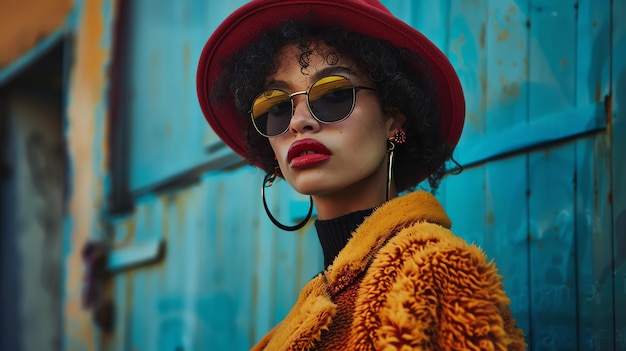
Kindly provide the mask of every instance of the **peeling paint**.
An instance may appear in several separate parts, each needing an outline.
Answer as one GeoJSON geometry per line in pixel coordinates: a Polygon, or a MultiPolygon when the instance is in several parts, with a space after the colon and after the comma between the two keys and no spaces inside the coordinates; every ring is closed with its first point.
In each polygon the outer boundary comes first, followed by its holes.
{"type": "Polygon", "coordinates": [[[77,6],[79,21],[75,32],[74,63],[70,76],[67,124],[67,135],[70,164],[70,191],[68,219],[65,234],[71,244],[65,260],[66,274],[65,280],[66,348],[72,350],[77,342],[87,350],[95,350],[97,332],[92,324],[91,313],[82,308],[81,299],[83,276],[81,251],[84,244],[90,239],[104,236],[99,213],[102,209],[107,157],[107,146],[96,141],[109,139],[105,137],[107,129],[102,127],[108,115],[106,103],[108,72],[111,49],[103,44],[113,29],[113,19],[105,17],[103,13],[115,14],[116,0],[88,0],[77,6]]]}

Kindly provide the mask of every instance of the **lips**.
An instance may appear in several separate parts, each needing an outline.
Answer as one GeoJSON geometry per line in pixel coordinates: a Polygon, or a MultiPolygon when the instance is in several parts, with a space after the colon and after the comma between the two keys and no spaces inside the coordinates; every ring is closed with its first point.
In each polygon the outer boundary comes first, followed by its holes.
{"type": "Polygon", "coordinates": [[[291,145],[288,151],[287,158],[290,167],[296,169],[309,167],[317,165],[329,159],[332,153],[321,143],[313,139],[303,139],[295,142],[291,145]]]}

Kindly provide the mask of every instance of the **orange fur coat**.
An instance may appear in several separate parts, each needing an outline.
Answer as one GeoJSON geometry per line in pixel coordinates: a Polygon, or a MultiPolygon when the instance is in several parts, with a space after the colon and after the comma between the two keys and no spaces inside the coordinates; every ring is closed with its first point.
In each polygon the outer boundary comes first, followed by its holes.
{"type": "Polygon", "coordinates": [[[477,246],[469,245],[450,231],[451,222],[436,199],[426,192],[419,191],[395,199],[379,208],[363,222],[329,268],[311,280],[303,289],[296,304],[286,318],[260,341],[252,350],[525,350],[522,330],[516,328],[509,307],[510,301],[503,290],[502,278],[492,262],[488,262],[484,253],[477,246]]]}

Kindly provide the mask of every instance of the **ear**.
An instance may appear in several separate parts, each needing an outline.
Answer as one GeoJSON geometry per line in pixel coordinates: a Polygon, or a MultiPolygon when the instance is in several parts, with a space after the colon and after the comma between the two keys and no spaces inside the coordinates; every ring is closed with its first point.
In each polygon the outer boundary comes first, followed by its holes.
{"type": "Polygon", "coordinates": [[[398,130],[402,128],[407,119],[405,115],[397,110],[396,109],[387,121],[388,131],[388,138],[392,138],[398,130]]]}

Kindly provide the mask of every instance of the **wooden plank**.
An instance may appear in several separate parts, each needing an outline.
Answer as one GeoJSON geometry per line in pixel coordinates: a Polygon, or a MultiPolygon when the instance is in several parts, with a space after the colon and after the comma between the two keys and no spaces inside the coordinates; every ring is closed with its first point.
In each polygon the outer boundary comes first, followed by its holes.
{"type": "Polygon", "coordinates": [[[626,180],[626,114],[626,1],[613,1],[612,16],[612,70],[611,74],[612,80],[612,107],[608,116],[612,123],[612,164],[613,168],[612,177],[613,228],[613,262],[615,282],[614,289],[614,299],[615,341],[614,350],[626,350],[626,180]]]}
{"type": "Polygon", "coordinates": [[[449,32],[450,0],[440,0],[435,2],[407,0],[382,0],[381,2],[396,16],[407,23],[420,31],[445,53],[447,53],[448,47],[449,32]]]}
{"type": "MultiPolygon", "coordinates": [[[[529,38],[528,17],[529,1],[490,1],[485,41],[487,62],[487,68],[485,92],[486,106],[485,137],[477,140],[466,146],[467,150],[463,161],[470,163],[488,159],[497,152],[504,153],[511,152],[511,144],[523,145],[528,136],[537,134],[524,132],[518,133],[511,131],[527,129],[528,115],[529,38]]],[[[511,309],[519,327],[530,337],[531,330],[530,325],[529,263],[527,194],[528,188],[527,157],[523,155],[512,158],[494,161],[485,164],[485,236],[484,249],[495,261],[504,277],[505,289],[511,300],[511,309]]]]}
{"type": "Polygon", "coordinates": [[[530,314],[529,276],[528,211],[528,192],[527,155],[517,157],[489,163],[485,167],[486,180],[485,195],[485,232],[484,249],[495,261],[501,274],[504,278],[505,290],[511,300],[511,309],[519,327],[529,336],[531,315],[530,314]]]}
{"type": "MultiPolygon", "coordinates": [[[[455,151],[455,157],[460,163],[464,164],[465,143],[482,138],[485,132],[486,105],[485,86],[487,71],[487,62],[484,37],[487,24],[488,8],[488,0],[483,1],[446,3],[449,7],[449,26],[445,51],[456,70],[464,90],[467,109],[464,130],[459,145],[455,151]]],[[[453,224],[452,230],[467,241],[482,246],[484,238],[484,168],[479,167],[467,169],[459,175],[447,177],[442,184],[442,190],[439,197],[445,205],[453,224]]],[[[424,17],[424,21],[429,22],[429,17],[424,17]]],[[[440,15],[437,20],[441,22],[440,15]]]]}
{"type": "Polygon", "coordinates": [[[530,240],[529,260],[530,264],[530,309],[531,313],[529,343],[532,349],[560,349],[567,350],[576,349],[577,339],[577,317],[576,237],[574,204],[575,200],[575,145],[571,144],[548,148],[543,151],[529,154],[529,218],[530,240]]]}
{"type": "Polygon", "coordinates": [[[446,201],[448,214],[452,222],[452,231],[457,235],[463,238],[469,243],[473,243],[482,248],[485,238],[484,220],[485,216],[484,167],[468,168],[460,175],[448,178],[445,183],[446,191],[446,201]]]}
{"type": "Polygon", "coordinates": [[[611,148],[609,135],[603,133],[576,142],[576,241],[577,292],[579,324],[578,343],[579,350],[609,350],[613,348],[614,332],[613,316],[614,312],[613,295],[614,284],[612,273],[612,225],[611,220],[612,210],[610,201],[611,187],[611,148]]]}
{"type": "MultiPolygon", "coordinates": [[[[612,256],[612,205],[610,201],[611,187],[611,143],[609,131],[580,140],[576,144],[577,169],[576,202],[578,311],[579,317],[578,350],[614,350],[615,328],[613,316],[616,312],[613,299],[614,287],[612,256]]],[[[611,9],[609,1],[579,1],[577,36],[577,102],[578,109],[595,104],[603,106],[598,111],[596,118],[606,124],[605,98],[610,92],[610,43],[611,9]]]]}
{"type": "Polygon", "coordinates": [[[529,15],[530,23],[529,66],[530,88],[529,95],[530,121],[543,118],[544,115],[570,109],[576,105],[576,80],[577,40],[576,36],[577,28],[577,13],[576,8],[572,2],[567,0],[552,0],[532,2],[529,15]]]}
{"type": "Polygon", "coordinates": [[[454,2],[450,9],[449,46],[446,51],[450,60],[457,72],[464,90],[467,108],[466,119],[463,134],[457,150],[457,159],[464,164],[464,143],[472,143],[483,137],[485,132],[485,115],[487,98],[486,94],[487,72],[487,53],[485,49],[485,33],[487,29],[488,0],[472,1],[454,2]]]}
{"type": "Polygon", "coordinates": [[[229,149],[215,147],[214,143],[220,143],[202,116],[195,91],[195,75],[201,50],[214,29],[224,17],[246,1],[213,2],[189,0],[185,1],[131,1],[128,6],[130,14],[121,58],[128,76],[121,82],[127,91],[121,104],[121,117],[130,119],[130,159],[129,186],[134,193],[141,193],[188,175],[200,173],[199,168],[226,168],[242,160],[229,149]]]}

